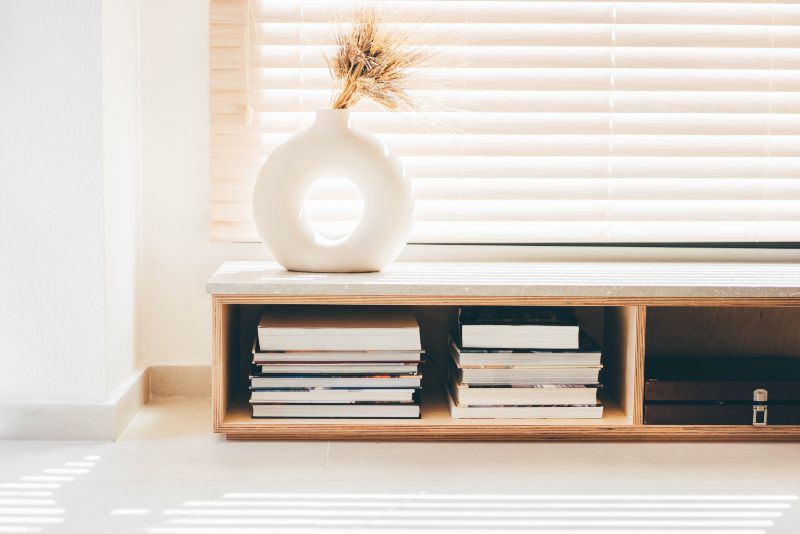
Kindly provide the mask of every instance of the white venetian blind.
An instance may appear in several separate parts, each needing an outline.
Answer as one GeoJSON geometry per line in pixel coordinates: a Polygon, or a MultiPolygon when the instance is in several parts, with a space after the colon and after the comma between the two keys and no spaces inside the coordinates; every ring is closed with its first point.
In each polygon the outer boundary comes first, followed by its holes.
{"type": "MultiPolygon", "coordinates": [[[[386,113],[367,100],[354,107],[353,124],[379,135],[404,161],[414,183],[417,206],[412,243],[798,242],[800,231],[800,4],[787,2],[595,1],[406,0],[373,2],[379,9],[388,8],[398,28],[413,28],[419,45],[436,48],[438,66],[417,71],[420,80],[431,80],[431,90],[419,91],[421,99],[445,104],[442,111],[425,113],[424,121],[410,113],[386,113]],[[444,127],[429,129],[431,120],[444,127]]],[[[334,23],[362,2],[319,0],[212,0],[210,24],[211,142],[211,228],[214,239],[239,241],[258,240],[251,218],[250,195],[260,164],[275,146],[312,122],[314,110],[329,105],[331,82],[321,53],[331,47],[334,23]],[[249,125],[245,111],[249,103],[253,111],[249,125]]],[[[318,189],[307,205],[311,218],[335,232],[347,227],[358,204],[334,183],[318,189]]]]}

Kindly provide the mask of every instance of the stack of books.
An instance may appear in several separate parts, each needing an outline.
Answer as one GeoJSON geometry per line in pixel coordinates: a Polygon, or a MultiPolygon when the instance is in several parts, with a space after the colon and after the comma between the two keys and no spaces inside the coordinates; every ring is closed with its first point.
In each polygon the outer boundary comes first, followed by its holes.
{"type": "Polygon", "coordinates": [[[449,369],[448,385],[450,412],[453,418],[602,418],[602,407],[597,398],[601,366],[601,349],[586,333],[582,332],[574,315],[570,310],[561,308],[528,308],[500,307],[496,308],[465,308],[460,310],[458,327],[451,338],[452,364],[449,369]]]}
{"type": "Polygon", "coordinates": [[[413,312],[398,308],[299,306],[267,308],[261,316],[253,349],[251,380],[251,403],[254,417],[297,418],[416,418],[420,416],[419,399],[422,353],[419,327],[413,312]]]}

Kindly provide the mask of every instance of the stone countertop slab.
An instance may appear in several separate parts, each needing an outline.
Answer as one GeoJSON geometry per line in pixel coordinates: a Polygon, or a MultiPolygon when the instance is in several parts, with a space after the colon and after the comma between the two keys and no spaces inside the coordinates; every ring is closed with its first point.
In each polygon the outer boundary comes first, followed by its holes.
{"type": "Polygon", "coordinates": [[[468,297],[588,297],[665,298],[800,298],[800,263],[627,262],[395,262],[379,273],[308,273],[288,271],[273,261],[224,262],[207,282],[206,291],[214,295],[298,296],[309,295],[329,296],[468,297]]]}

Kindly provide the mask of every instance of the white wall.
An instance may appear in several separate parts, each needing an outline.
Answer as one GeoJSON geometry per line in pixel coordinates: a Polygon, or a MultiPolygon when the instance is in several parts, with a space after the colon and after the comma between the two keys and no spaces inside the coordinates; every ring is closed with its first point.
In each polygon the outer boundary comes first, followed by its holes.
{"type": "Polygon", "coordinates": [[[101,106],[101,49],[100,0],[66,0],[58,2],[0,2],[0,118],[0,248],[3,252],[0,273],[4,285],[0,303],[0,402],[97,402],[106,398],[104,328],[102,129],[101,106]]]}
{"type": "Polygon", "coordinates": [[[103,164],[105,247],[105,270],[106,378],[110,395],[115,386],[123,383],[136,371],[137,349],[137,300],[139,259],[140,189],[140,86],[139,57],[139,0],[102,0],[102,18],[103,164]]]}
{"type": "Polygon", "coordinates": [[[195,0],[142,0],[141,20],[142,112],[142,169],[143,173],[142,222],[141,363],[145,365],[210,364],[211,303],[204,290],[205,279],[225,260],[267,258],[266,252],[257,244],[212,243],[208,236],[209,155],[208,148],[208,2],[195,0]]]}
{"type": "Polygon", "coordinates": [[[138,76],[137,53],[137,0],[66,0],[46,2],[0,2],[0,186],[0,278],[5,282],[0,303],[0,404],[103,404],[136,370],[136,288],[138,185],[138,76]]]}
{"type": "Polygon", "coordinates": [[[0,251],[0,274],[6,285],[0,304],[0,402],[29,403],[100,403],[138,367],[153,364],[207,364],[210,360],[210,302],[204,291],[204,280],[223,260],[267,257],[260,245],[211,243],[208,239],[208,127],[207,2],[190,0],[66,0],[59,2],[0,2],[0,117],[0,251]]]}

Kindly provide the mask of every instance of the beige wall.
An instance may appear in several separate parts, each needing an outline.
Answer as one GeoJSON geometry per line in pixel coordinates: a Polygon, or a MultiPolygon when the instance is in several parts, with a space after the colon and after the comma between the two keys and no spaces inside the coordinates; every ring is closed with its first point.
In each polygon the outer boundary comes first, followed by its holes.
{"type": "Polygon", "coordinates": [[[141,0],[142,130],[142,249],[140,327],[140,361],[142,365],[210,364],[210,298],[205,294],[204,284],[208,276],[225,260],[267,258],[266,252],[257,244],[212,243],[208,236],[208,27],[208,2],[200,0],[141,0]]]}

